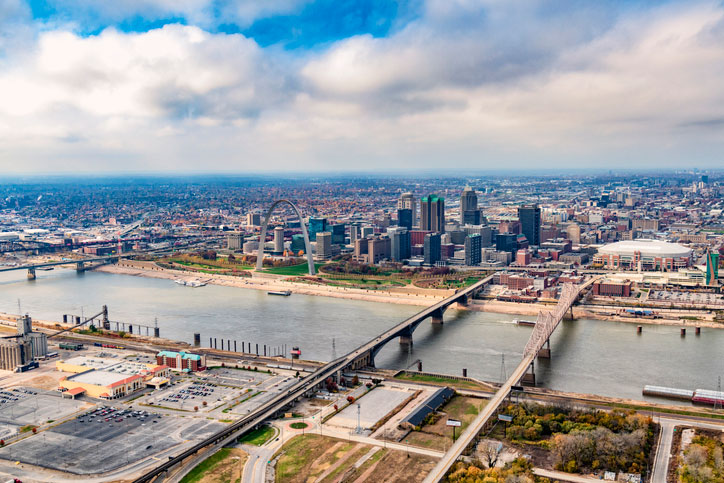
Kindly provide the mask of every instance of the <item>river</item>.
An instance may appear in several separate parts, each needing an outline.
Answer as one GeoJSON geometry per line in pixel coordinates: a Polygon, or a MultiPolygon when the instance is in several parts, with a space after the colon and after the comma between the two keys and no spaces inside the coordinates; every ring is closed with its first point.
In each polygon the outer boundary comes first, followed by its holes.
{"type": "MultiPolygon", "coordinates": [[[[236,340],[240,350],[242,341],[277,346],[299,346],[306,359],[329,360],[334,352],[340,356],[418,311],[420,307],[301,295],[286,297],[268,296],[264,291],[211,285],[199,288],[183,287],[168,280],[95,272],[78,273],[67,268],[38,272],[38,280],[27,281],[25,271],[0,273],[0,312],[18,313],[18,301],[22,311],[38,319],[61,320],[64,313],[92,315],[107,304],[110,319],[152,326],[156,318],[162,337],[191,342],[195,331],[201,334],[202,345],[208,346],[210,337],[236,340]]],[[[643,334],[636,334],[636,325],[624,323],[581,319],[563,322],[551,339],[552,359],[536,362],[538,385],[558,390],[646,400],[641,393],[643,386],[647,384],[693,389],[716,389],[717,377],[724,372],[724,330],[702,328],[700,337],[690,329],[686,337],[680,337],[679,327],[644,325],[643,334]]],[[[505,374],[510,374],[521,358],[523,349],[532,329],[511,323],[516,316],[451,309],[446,312],[444,325],[435,327],[424,321],[414,334],[414,345],[410,353],[394,341],[383,348],[376,360],[377,367],[402,368],[419,358],[425,371],[458,374],[466,367],[470,376],[496,382],[505,374]]]]}

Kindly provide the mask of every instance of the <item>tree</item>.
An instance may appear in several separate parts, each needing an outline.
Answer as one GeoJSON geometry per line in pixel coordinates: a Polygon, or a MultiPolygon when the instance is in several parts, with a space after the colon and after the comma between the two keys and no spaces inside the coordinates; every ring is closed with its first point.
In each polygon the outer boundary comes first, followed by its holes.
{"type": "Polygon", "coordinates": [[[354,397],[350,395],[351,396],[347,396],[347,400],[350,404],[354,402],[355,400],[355,398],[354,397]]]}
{"type": "Polygon", "coordinates": [[[489,441],[490,442],[486,442],[482,445],[481,452],[484,458],[488,468],[494,468],[502,451],[502,445],[501,443],[489,441]]]}
{"type": "Polygon", "coordinates": [[[205,401],[203,401],[202,404],[205,408],[207,406],[207,402],[205,401]]]}
{"type": "Polygon", "coordinates": [[[352,384],[355,386],[359,385],[359,377],[356,375],[355,374],[352,380],[352,384]]]}
{"type": "Polygon", "coordinates": [[[236,261],[236,258],[233,253],[230,253],[228,256],[228,260],[231,264],[232,263],[236,261]]]}

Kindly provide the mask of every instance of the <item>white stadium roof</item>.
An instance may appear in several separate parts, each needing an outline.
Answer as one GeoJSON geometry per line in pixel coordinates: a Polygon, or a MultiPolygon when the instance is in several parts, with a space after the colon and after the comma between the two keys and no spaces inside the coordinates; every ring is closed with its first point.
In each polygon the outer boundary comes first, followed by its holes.
{"type": "Polygon", "coordinates": [[[640,239],[638,240],[631,240],[612,243],[599,248],[598,252],[602,254],[627,255],[632,255],[636,252],[640,252],[642,256],[652,256],[666,258],[674,258],[689,257],[693,254],[691,249],[678,244],[648,239],[640,239]]]}

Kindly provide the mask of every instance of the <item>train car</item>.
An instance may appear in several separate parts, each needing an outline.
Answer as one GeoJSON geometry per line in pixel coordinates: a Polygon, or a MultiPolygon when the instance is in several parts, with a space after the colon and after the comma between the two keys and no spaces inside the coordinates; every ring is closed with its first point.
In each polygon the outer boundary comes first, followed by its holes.
{"type": "Polygon", "coordinates": [[[700,404],[724,406],[724,392],[714,391],[701,389],[697,389],[694,393],[692,400],[692,402],[700,404]]]}

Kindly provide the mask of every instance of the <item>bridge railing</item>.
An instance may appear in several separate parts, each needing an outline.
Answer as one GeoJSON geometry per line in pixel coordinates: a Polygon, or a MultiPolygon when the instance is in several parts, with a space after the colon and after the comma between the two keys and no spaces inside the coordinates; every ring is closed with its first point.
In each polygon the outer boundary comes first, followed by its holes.
{"type": "Polygon", "coordinates": [[[550,337],[566,313],[575,301],[582,287],[567,283],[563,285],[559,302],[551,313],[551,311],[539,312],[533,332],[524,350],[524,355],[526,356],[539,351],[550,337]]]}

